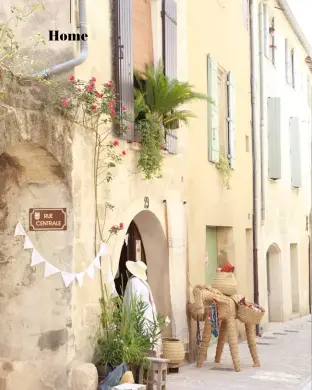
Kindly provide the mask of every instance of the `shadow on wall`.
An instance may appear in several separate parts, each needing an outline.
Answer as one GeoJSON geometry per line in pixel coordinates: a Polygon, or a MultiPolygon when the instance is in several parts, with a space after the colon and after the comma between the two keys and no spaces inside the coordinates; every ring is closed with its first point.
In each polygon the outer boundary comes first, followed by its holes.
{"type": "MultiPolygon", "coordinates": [[[[134,221],[137,226],[141,236],[144,247],[146,257],[148,280],[150,286],[154,297],[157,310],[161,314],[170,318],[172,313],[170,292],[169,269],[169,250],[167,240],[161,224],[155,214],[150,211],[144,210],[139,213],[135,216],[134,221]]],[[[164,329],[164,336],[168,338],[171,334],[171,329],[169,327],[164,329]]]]}
{"type": "Polygon", "coordinates": [[[18,220],[22,223],[34,246],[44,258],[61,270],[73,271],[73,223],[71,194],[65,181],[63,169],[53,156],[43,148],[31,143],[20,143],[0,155],[0,305],[1,309],[0,324],[0,360],[10,360],[12,368],[7,376],[2,378],[0,373],[0,383],[7,381],[4,387],[11,390],[9,383],[27,383],[28,377],[33,390],[43,389],[45,384],[49,384],[49,388],[62,390],[67,388],[67,379],[66,368],[70,347],[72,299],[71,288],[65,289],[60,274],[43,279],[44,264],[30,268],[31,250],[23,250],[23,237],[14,237],[14,230],[18,220]],[[28,211],[32,207],[51,208],[67,208],[68,227],[67,231],[43,232],[28,232],[28,211]],[[31,363],[32,369],[28,368],[31,363]]]}

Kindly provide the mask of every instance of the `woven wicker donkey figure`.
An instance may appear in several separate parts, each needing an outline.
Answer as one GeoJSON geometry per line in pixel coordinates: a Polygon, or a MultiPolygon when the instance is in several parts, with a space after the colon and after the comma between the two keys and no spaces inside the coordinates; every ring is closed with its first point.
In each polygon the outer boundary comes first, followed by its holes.
{"type": "MultiPolygon", "coordinates": [[[[196,286],[193,291],[195,303],[188,306],[193,319],[200,321],[205,321],[201,344],[197,362],[197,367],[202,367],[203,363],[206,359],[208,347],[211,337],[211,321],[208,315],[208,306],[214,302],[218,302],[218,318],[221,323],[219,334],[215,360],[216,363],[220,363],[225,341],[226,333],[228,336],[228,341],[235,371],[240,371],[240,362],[239,358],[237,334],[235,321],[236,317],[236,304],[234,300],[224,295],[217,290],[207,286],[196,286]]],[[[253,361],[253,367],[260,367],[255,338],[254,325],[245,324],[247,340],[249,348],[253,361]]]]}

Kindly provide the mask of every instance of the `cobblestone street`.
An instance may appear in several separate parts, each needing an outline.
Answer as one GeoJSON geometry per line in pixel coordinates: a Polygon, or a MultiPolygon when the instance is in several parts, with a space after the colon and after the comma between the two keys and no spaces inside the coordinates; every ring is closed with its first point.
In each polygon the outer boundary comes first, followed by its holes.
{"type": "Polygon", "coordinates": [[[215,345],[210,348],[207,361],[202,368],[198,369],[195,365],[188,365],[181,368],[179,374],[171,374],[168,378],[167,390],[201,390],[214,389],[218,390],[233,389],[250,389],[260,390],[264,389],[303,390],[311,390],[311,315],[285,323],[272,325],[269,332],[265,333],[262,338],[257,338],[258,350],[262,368],[252,368],[252,362],[246,342],[239,344],[241,367],[241,371],[237,373],[233,371],[232,363],[228,345],[225,346],[220,366],[214,363],[215,345]]]}

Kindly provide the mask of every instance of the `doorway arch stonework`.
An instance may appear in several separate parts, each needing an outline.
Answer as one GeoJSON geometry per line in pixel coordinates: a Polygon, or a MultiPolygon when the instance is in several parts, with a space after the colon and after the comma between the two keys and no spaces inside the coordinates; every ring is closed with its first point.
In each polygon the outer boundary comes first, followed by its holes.
{"type": "MultiPolygon", "coordinates": [[[[159,208],[155,199],[150,198],[150,206],[149,210],[142,209],[142,203],[141,199],[136,201],[125,211],[125,215],[118,218],[124,222],[125,227],[124,232],[126,232],[132,220],[134,221],[139,231],[144,248],[147,266],[148,281],[150,285],[155,301],[157,309],[162,315],[167,316],[171,318],[172,312],[170,290],[169,257],[169,250],[165,230],[165,224],[163,207],[162,203],[159,208]]],[[[113,247],[113,274],[116,275],[118,268],[120,255],[126,233],[121,233],[117,235],[115,243],[110,246],[113,247]]],[[[166,335],[171,333],[170,327],[165,329],[166,335]]]]}

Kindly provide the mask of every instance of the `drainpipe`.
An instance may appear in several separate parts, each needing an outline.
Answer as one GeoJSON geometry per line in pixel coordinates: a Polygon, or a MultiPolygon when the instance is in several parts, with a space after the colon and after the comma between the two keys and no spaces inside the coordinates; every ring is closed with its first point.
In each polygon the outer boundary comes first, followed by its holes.
{"type": "Polygon", "coordinates": [[[278,2],[279,6],[284,13],[290,25],[296,34],[300,42],[308,54],[309,57],[312,57],[312,49],[307,39],[301,29],[298,23],[289,6],[287,0],[278,0],[278,2]]]}
{"type": "MultiPolygon", "coordinates": [[[[310,175],[310,192],[311,190],[310,197],[310,221],[309,228],[310,232],[309,239],[309,312],[311,315],[312,309],[312,167],[312,135],[311,135],[310,137],[311,147],[311,155],[310,157],[311,161],[310,166],[311,170],[310,175]]],[[[311,107],[311,120],[310,118],[311,133],[312,134],[312,108],[312,104],[311,107]]],[[[310,91],[311,97],[312,95],[312,87],[310,91]]]]}
{"type": "MultiPolygon", "coordinates": [[[[85,62],[88,56],[88,41],[80,40],[80,55],[75,58],[60,64],[56,65],[51,68],[41,71],[33,75],[33,77],[47,77],[65,72],[66,72],[85,62]]],[[[87,28],[86,5],[86,0],[79,0],[79,31],[80,35],[87,34],[87,28]]]]}
{"type": "Polygon", "coordinates": [[[263,140],[264,134],[264,108],[265,104],[264,93],[264,40],[263,17],[263,3],[261,2],[259,6],[259,21],[258,19],[259,27],[259,65],[260,99],[260,165],[261,181],[260,185],[261,197],[261,225],[265,224],[264,223],[265,217],[265,197],[264,184],[265,180],[264,173],[264,144],[263,140]]]}
{"type": "MultiPolygon", "coordinates": [[[[254,302],[259,305],[259,292],[258,269],[258,187],[257,183],[258,173],[258,158],[257,137],[256,114],[256,53],[255,49],[256,37],[256,32],[255,17],[257,14],[257,0],[251,0],[249,12],[250,14],[250,57],[251,79],[251,101],[252,119],[251,123],[252,131],[252,172],[253,194],[253,269],[254,291],[254,302]]],[[[259,325],[256,328],[256,334],[259,335],[259,325]]]]}

